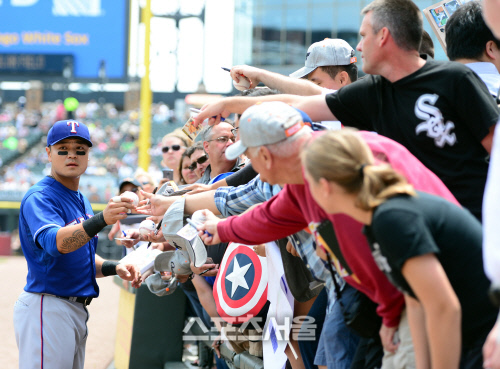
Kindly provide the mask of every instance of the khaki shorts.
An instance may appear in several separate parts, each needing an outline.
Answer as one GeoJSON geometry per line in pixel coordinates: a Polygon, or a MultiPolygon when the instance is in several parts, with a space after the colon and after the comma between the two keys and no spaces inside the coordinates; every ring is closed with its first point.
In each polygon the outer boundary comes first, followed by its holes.
{"type": "Polygon", "coordinates": [[[414,349],[406,312],[405,309],[401,315],[400,323],[397,330],[400,342],[397,351],[393,354],[384,350],[384,355],[382,361],[382,369],[416,369],[414,349]]]}

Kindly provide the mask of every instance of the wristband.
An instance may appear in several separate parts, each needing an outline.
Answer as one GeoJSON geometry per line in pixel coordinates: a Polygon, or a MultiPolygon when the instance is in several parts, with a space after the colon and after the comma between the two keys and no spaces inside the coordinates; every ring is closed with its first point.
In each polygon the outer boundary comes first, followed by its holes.
{"type": "Polygon", "coordinates": [[[104,219],[103,212],[101,212],[84,221],[82,224],[84,230],[90,238],[92,238],[100,232],[103,228],[107,226],[107,224],[104,219]]]}
{"type": "Polygon", "coordinates": [[[119,263],[118,262],[110,261],[104,261],[101,267],[101,271],[104,276],[117,275],[116,268],[116,267],[119,263]]]}

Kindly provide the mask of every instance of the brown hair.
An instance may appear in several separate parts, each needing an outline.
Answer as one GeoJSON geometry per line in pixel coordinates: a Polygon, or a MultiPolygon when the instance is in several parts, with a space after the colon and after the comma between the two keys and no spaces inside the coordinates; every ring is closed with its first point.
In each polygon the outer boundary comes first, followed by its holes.
{"type": "Polygon", "coordinates": [[[430,35],[424,29],[423,31],[421,44],[419,50],[419,54],[427,54],[433,58],[434,58],[434,44],[430,35]]]}
{"type": "Polygon", "coordinates": [[[375,163],[371,150],[354,129],[343,129],[339,131],[329,131],[311,142],[302,154],[302,162],[311,177],[317,182],[321,177],[344,188],[347,193],[357,194],[356,206],[364,210],[371,210],[384,202],[389,198],[399,194],[416,195],[413,187],[407,182],[406,178],[397,172],[388,164],[379,165],[375,163]]]}
{"type": "Polygon", "coordinates": [[[419,50],[422,37],[423,25],[423,17],[419,8],[412,0],[376,0],[366,6],[362,11],[362,15],[366,15],[368,12],[372,12],[372,27],[375,34],[379,32],[383,27],[387,27],[394,40],[398,47],[404,50],[419,50]]]}
{"type": "Polygon", "coordinates": [[[183,176],[182,171],[183,168],[182,167],[183,161],[185,157],[190,157],[190,155],[188,155],[188,150],[185,150],[180,159],[179,164],[178,171],[180,176],[179,185],[186,185],[187,183],[183,176]]]}
{"type": "Polygon", "coordinates": [[[320,66],[319,68],[330,76],[331,79],[335,79],[335,78],[339,72],[345,71],[348,75],[351,83],[357,81],[358,77],[358,70],[357,65],[353,63],[349,65],[324,66],[320,66]]]}

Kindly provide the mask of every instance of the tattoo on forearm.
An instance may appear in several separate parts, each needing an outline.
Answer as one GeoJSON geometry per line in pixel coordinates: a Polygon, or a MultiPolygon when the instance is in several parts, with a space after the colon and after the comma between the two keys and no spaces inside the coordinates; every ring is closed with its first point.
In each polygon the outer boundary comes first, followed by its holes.
{"type": "Polygon", "coordinates": [[[82,246],[86,244],[91,239],[86,233],[84,230],[76,230],[71,236],[64,239],[63,238],[62,249],[63,250],[69,253],[78,249],[82,246]]]}

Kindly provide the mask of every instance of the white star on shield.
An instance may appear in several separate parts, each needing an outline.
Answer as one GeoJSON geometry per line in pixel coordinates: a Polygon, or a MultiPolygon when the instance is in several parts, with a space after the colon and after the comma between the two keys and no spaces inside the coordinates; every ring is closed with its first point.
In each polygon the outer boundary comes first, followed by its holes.
{"type": "Polygon", "coordinates": [[[244,277],[251,266],[251,263],[248,264],[242,267],[240,267],[236,257],[235,256],[234,261],[233,269],[232,273],[226,276],[226,279],[232,282],[231,299],[239,286],[240,286],[248,290],[249,288],[247,283],[244,277]]]}

